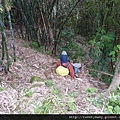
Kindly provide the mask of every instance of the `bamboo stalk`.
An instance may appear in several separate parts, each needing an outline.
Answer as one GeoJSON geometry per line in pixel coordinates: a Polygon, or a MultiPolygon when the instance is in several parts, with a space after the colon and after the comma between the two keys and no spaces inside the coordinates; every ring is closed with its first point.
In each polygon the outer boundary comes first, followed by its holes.
{"type": "MultiPolygon", "coordinates": [[[[45,13],[42,12],[45,11],[43,5],[44,7],[43,3],[41,9],[40,6],[41,1],[37,0],[38,6],[38,8],[42,22],[43,26],[42,24],[43,28],[42,29],[42,34],[46,36],[45,37],[47,41],[46,41],[44,42],[45,48],[46,51],[48,49],[46,48],[48,44],[47,42],[48,42],[49,38],[49,36],[48,31],[45,19],[45,13]],[[44,31],[43,29],[44,27],[44,31]]],[[[47,19],[46,18],[46,20],[47,20],[47,19]]]]}
{"type": "MultiPolygon", "coordinates": [[[[3,22],[4,24],[4,13],[2,13],[4,12],[0,13],[0,23],[1,33],[2,31],[2,27],[4,26],[3,22]]],[[[2,62],[4,60],[5,54],[4,42],[3,38],[1,43],[2,47],[2,62]]]]}
{"type": "Polygon", "coordinates": [[[7,11],[8,15],[8,17],[10,29],[12,40],[13,53],[13,57],[15,63],[16,61],[16,53],[15,44],[14,35],[12,27],[11,16],[9,11],[7,11]]]}
{"type": "Polygon", "coordinates": [[[31,35],[31,28],[26,16],[21,6],[20,7],[20,2],[21,1],[17,0],[17,5],[20,10],[22,18],[23,18],[26,29],[27,33],[31,35]],[[29,31],[30,31],[30,32],[29,33],[29,31]]]}
{"type": "Polygon", "coordinates": [[[6,50],[4,51],[6,54],[7,59],[7,63],[6,74],[9,70],[10,62],[8,51],[6,40],[6,34],[5,36],[4,26],[1,26],[2,37],[3,45],[5,47],[1,48],[6,50]]]}
{"type": "Polygon", "coordinates": [[[6,69],[4,69],[6,73],[8,73],[10,64],[10,61],[7,47],[6,38],[5,32],[4,29],[4,10],[1,14],[0,12],[0,19],[1,17],[0,22],[0,28],[2,35],[2,63],[3,61],[6,53],[7,61],[7,68],[4,66],[6,69]]]}

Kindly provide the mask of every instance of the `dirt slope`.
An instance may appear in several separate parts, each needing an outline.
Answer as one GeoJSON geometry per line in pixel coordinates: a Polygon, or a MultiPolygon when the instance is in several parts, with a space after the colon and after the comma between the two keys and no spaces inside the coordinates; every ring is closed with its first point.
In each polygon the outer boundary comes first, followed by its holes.
{"type": "MultiPolygon", "coordinates": [[[[80,70],[78,74],[78,78],[73,79],[72,81],[70,76],[63,77],[59,76],[55,73],[55,65],[57,61],[58,60],[48,55],[44,55],[34,50],[29,47],[27,48],[23,47],[23,40],[15,38],[16,51],[17,61],[16,63],[12,62],[12,64],[10,68],[10,71],[7,76],[4,72],[5,71],[0,72],[0,98],[1,96],[0,103],[0,114],[7,113],[14,114],[14,113],[18,114],[27,113],[25,114],[36,113],[47,113],[47,108],[43,107],[42,109],[41,106],[45,105],[43,104],[47,101],[45,100],[52,101],[52,108],[50,107],[51,112],[50,110],[48,113],[77,113],[82,114],[95,113],[95,114],[99,113],[103,113],[105,111],[102,109],[100,109],[88,102],[87,100],[88,94],[87,96],[86,89],[88,88],[95,87],[92,82],[89,82],[94,79],[90,76],[88,71],[84,69],[84,65],[82,65],[82,69],[80,70]],[[68,110],[69,103],[74,103],[76,109],[72,110],[68,110]],[[48,88],[45,83],[49,80],[52,81],[52,85],[48,88]],[[36,80],[31,83],[30,81],[33,76],[37,76],[35,78],[36,80]],[[75,93],[77,94],[73,97],[70,96],[71,93],[75,93]],[[72,102],[67,103],[69,102],[68,101],[74,101],[72,102]]],[[[12,55],[11,38],[7,36],[7,41],[9,49],[9,54],[12,55]]],[[[98,92],[99,92],[103,89],[97,86],[97,88],[98,92]]],[[[0,40],[1,42],[1,38],[0,36],[0,40]]],[[[1,48],[0,51],[1,53],[1,48]]]]}

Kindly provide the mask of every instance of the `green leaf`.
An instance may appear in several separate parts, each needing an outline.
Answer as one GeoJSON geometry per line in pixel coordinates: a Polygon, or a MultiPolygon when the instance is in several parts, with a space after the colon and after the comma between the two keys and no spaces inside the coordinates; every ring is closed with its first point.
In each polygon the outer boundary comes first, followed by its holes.
{"type": "Polygon", "coordinates": [[[115,62],[116,60],[116,58],[114,56],[112,59],[112,62],[115,62]]]}
{"type": "Polygon", "coordinates": [[[115,55],[115,51],[112,51],[112,53],[111,51],[109,55],[115,55]]]}
{"type": "Polygon", "coordinates": [[[89,97],[87,97],[87,100],[90,102],[92,102],[92,99],[89,97]]]}
{"type": "Polygon", "coordinates": [[[70,95],[72,97],[76,97],[77,93],[78,92],[71,92],[70,95]]]}
{"type": "Polygon", "coordinates": [[[114,46],[114,51],[117,51],[118,50],[117,46],[114,46]]]}
{"type": "Polygon", "coordinates": [[[1,14],[4,10],[4,7],[0,4],[0,12],[1,14]]]}
{"type": "Polygon", "coordinates": [[[108,109],[113,109],[113,106],[108,106],[108,109]]]}
{"type": "Polygon", "coordinates": [[[31,90],[27,88],[28,89],[24,89],[25,95],[27,97],[32,97],[33,93],[34,94],[31,90]]]}
{"type": "Polygon", "coordinates": [[[53,86],[53,81],[51,80],[47,80],[45,83],[46,86],[48,87],[53,86]]]}
{"type": "Polygon", "coordinates": [[[32,76],[30,79],[30,83],[33,83],[35,81],[40,82],[38,81],[42,81],[42,79],[38,76],[32,76]]]}
{"type": "Polygon", "coordinates": [[[93,88],[88,88],[87,91],[88,94],[96,93],[97,91],[97,89],[93,88]]]}
{"type": "Polygon", "coordinates": [[[117,45],[117,47],[120,51],[120,45],[117,45]]]}
{"type": "Polygon", "coordinates": [[[75,104],[72,102],[68,102],[69,110],[73,111],[74,110],[76,109],[75,104]]]}
{"type": "Polygon", "coordinates": [[[4,90],[2,89],[4,88],[0,87],[0,91],[4,90]]]}
{"type": "Polygon", "coordinates": [[[33,92],[30,91],[26,93],[25,96],[28,97],[32,97],[33,93],[33,92]]]}
{"type": "Polygon", "coordinates": [[[52,94],[58,94],[59,93],[59,89],[57,87],[53,87],[53,85],[50,90],[52,94]]]}
{"type": "Polygon", "coordinates": [[[118,105],[114,107],[114,112],[118,114],[120,114],[120,105],[119,107],[118,105]]]}

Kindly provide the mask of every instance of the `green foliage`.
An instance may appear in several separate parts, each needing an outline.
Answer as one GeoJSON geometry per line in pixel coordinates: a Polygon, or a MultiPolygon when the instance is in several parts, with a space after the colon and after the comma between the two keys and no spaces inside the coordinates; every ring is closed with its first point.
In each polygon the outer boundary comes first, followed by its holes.
{"type": "Polygon", "coordinates": [[[24,110],[20,110],[20,114],[27,114],[24,110]]]}
{"type": "Polygon", "coordinates": [[[109,55],[112,56],[112,62],[116,62],[117,56],[116,55],[117,53],[120,49],[120,45],[116,45],[118,46],[114,46],[113,52],[112,50],[109,55]]]}
{"type": "Polygon", "coordinates": [[[50,113],[50,110],[51,112],[54,105],[53,100],[52,102],[52,98],[50,98],[46,99],[43,103],[43,108],[44,112],[43,110],[44,114],[46,113],[50,113]]]}
{"type": "Polygon", "coordinates": [[[34,94],[31,90],[27,88],[28,89],[24,89],[25,96],[28,97],[32,97],[33,93],[34,94]]]}
{"type": "Polygon", "coordinates": [[[30,46],[25,42],[22,43],[25,48],[28,48],[30,46]]]}
{"type": "Polygon", "coordinates": [[[56,87],[52,86],[50,91],[51,91],[52,94],[58,94],[59,93],[59,89],[56,87]]]}
{"type": "Polygon", "coordinates": [[[38,47],[39,47],[37,42],[33,42],[33,40],[30,44],[30,47],[34,49],[38,49],[38,47]]]}
{"type": "Polygon", "coordinates": [[[45,83],[46,86],[49,87],[53,86],[53,81],[51,80],[47,80],[45,83]]]}
{"type": "Polygon", "coordinates": [[[94,98],[93,100],[93,104],[98,107],[101,108],[102,108],[104,99],[103,100],[103,96],[98,97],[100,98],[94,98]]]}
{"type": "Polygon", "coordinates": [[[99,61],[101,60],[99,59],[103,59],[104,55],[106,54],[105,58],[106,57],[110,56],[109,55],[109,51],[111,51],[111,49],[113,46],[112,42],[114,41],[115,37],[114,33],[110,32],[105,33],[107,32],[103,29],[105,28],[98,28],[97,32],[96,33],[93,37],[93,39],[88,42],[91,44],[92,48],[93,51],[91,51],[95,53],[91,55],[95,55],[93,57],[97,56],[96,57],[96,60],[99,61]],[[104,54],[103,52],[104,50],[104,54]]]}
{"type": "Polygon", "coordinates": [[[16,89],[16,84],[14,83],[10,85],[12,86],[11,87],[14,89],[16,89]]]}
{"type": "Polygon", "coordinates": [[[88,95],[87,98],[88,101],[96,106],[100,108],[102,108],[103,100],[104,102],[103,96],[100,94],[99,98],[94,97],[96,98],[92,98],[91,94],[92,96],[92,94],[96,94],[97,90],[96,88],[88,88],[86,91],[88,95]]]}
{"type": "Polygon", "coordinates": [[[117,45],[117,47],[120,51],[120,45],[117,45]]]}
{"type": "Polygon", "coordinates": [[[0,12],[1,14],[4,10],[4,6],[3,8],[2,4],[0,4],[0,12]]]}
{"type": "Polygon", "coordinates": [[[35,106],[34,109],[34,113],[36,114],[40,114],[41,113],[43,109],[42,108],[42,103],[40,101],[40,103],[36,105],[32,104],[35,106]]]}
{"type": "Polygon", "coordinates": [[[4,90],[2,89],[4,88],[0,87],[0,91],[4,90]]]}
{"type": "Polygon", "coordinates": [[[94,98],[91,96],[87,97],[87,100],[93,104],[101,109],[102,109],[103,106],[105,106],[105,110],[104,108],[105,113],[114,114],[120,114],[120,101],[119,103],[120,95],[120,87],[118,87],[118,89],[113,92],[107,99],[107,101],[101,93],[99,97],[98,95],[97,99],[96,97],[94,98]],[[104,103],[106,104],[103,104],[104,103]]]}
{"type": "Polygon", "coordinates": [[[97,91],[97,89],[95,88],[89,88],[86,90],[87,94],[95,94],[97,91]]]}
{"type": "Polygon", "coordinates": [[[70,92],[70,96],[74,98],[75,97],[79,94],[76,92],[70,92]]]}
{"type": "Polygon", "coordinates": [[[33,83],[34,81],[39,82],[40,81],[44,81],[38,76],[32,76],[30,79],[30,83],[33,83]]]}
{"type": "MultiPolygon", "coordinates": [[[[34,113],[37,114],[48,114],[53,113],[54,107],[57,107],[57,106],[55,106],[55,103],[58,102],[58,99],[53,97],[47,97],[43,102],[39,102],[39,104],[35,105],[34,106],[34,113]]],[[[59,106],[60,108],[59,104],[60,105],[59,103],[58,108],[59,106]]]]}
{"type": "Polygon", "coordinates": [[[113,92],[107,99],[107,100],[104,98],[102,94],[100,94],[100,96],[96,98],[88,97],[88,101],[90,102],[101,109],[102,109],[103,105],[105,107],[104,111],[105,113],[114,114],[120,114],[120,101],[119,103],[120,95],[120,87],[118,87],[118,89],[113,92]]]}
{"type": "Polygon", "coordinates": [[[68,110],[73,111],[76,109],[75,104],[74,102],[69,101],[68,104],[68,108],[69,106],[68,110]]]}
{"type": "Polygon", "coordinates": [[[120,87],[118,87],[118,89],[113,92],[108,98],[106,104],[106,108],[105,109],[107,113],[114,114],[120,114],[120,101],[119,103],[120,97],[120,87]]]}
{"type": "Polygon", "coordinates": [[[40,46],[38,49],[39,52],[44,53],[45,50],[45,46],[40,46]]]}
{"type": "MultiPolygon", "coordinates": [[[[93,61],[91,66],[89,67],[99,70],[104,71],[108,73],[113,73],[112,69],[113,65],[112,67],[110,54],[111,51],[113,47],[113,42],[115,38],[115,36],[113,32],[106,32],[104,28],[103,27],[99,27],[97,30],[96,34],[94,35],[92,40],[89,41],[89,42],[91,46],[91,50],[90,48],[89,54],[93,61]],[[108,63],[111,64],[111,65],[108,65],[108,63]]],[[[94,72],[91,72],[91,73],[94,77],[98,77],[99,75],[94,72]]],[[[107,81],[108,79],[109,78],[102,75],[101,78],[105,80],[103,81],[107,81]]],[[[111,53],[112,54],[114,54],[114,52],[111,53]]]]}
{"type": "Polygon", "coordinates": [[[87,97],[87,99],[91,104],[93,100],[91,99],[93,98],[87,97]]]}
{"type": "Polygon", "coordinates": [[[75,104],[75,100],[68,96],[67,97],[63,95],[55,94],[54,93],[54,97],[51,93],[51,96],[46,97],[44,101],[42,102],[40,101],[37,105],[33,103],[32,104],[34,111],[35,114],[48,114],[59,113],[63,113],[65,114],[67,110],[67,107],[69,111],[74,111],[76,108],[75,104]],[[66,98],[67,100],[67,101],[65,100],[66,98]]]}
{"type": "Polygon", "coordinates": [[[101,93],[98,97],[94,97],[93,99],[92,94],[94,94],[98,91],[95,91],[98,89],[92,88],[89,89],[87,89],[88,97],[87,95],[87,100],[92,104],[96,106],[101,109],[103,105],[104,101],[104,98],[102,94],[101,93]]]}

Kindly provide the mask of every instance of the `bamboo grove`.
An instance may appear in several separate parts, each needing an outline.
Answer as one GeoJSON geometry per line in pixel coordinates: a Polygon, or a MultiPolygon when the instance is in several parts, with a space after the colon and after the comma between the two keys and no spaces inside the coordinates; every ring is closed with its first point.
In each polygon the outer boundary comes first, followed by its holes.
{"type": "MultiPolygon", "coordinates": [[[[2,44],[2,61],[4,58],[4,54],[6,54],[8,63],[8,69],[9,67],[9,55],[7,51],[6,38],[4,32],[4,23],[10,27],[11,34],[12,38],[13,52],[13,58],[16,62],[15,51],[14,37],[13,33],[12,26],[13,25],[15,29],[19,33],[19,37],[23,37],[21,39],[28,40],[31,44],[34,43],[39,47],[43,46],[45,47],[45,51],[51,51],[54,55],[58,51],[57,47],[62,45],[62,43],[66,44],[69,42],[75,42],[73,41],[69,41],[69,39],[63,38],[62,32],[69,29],[73,31],[75,36],[79,35],[83,36],[87,38],[87,43],[95,34],[99,27],[105,31],[103,35],[107,33],[108,32],[113,32],[115,37],[115,40],[108,42],[112,45],[109,47],[106,45],[109,44],[105,41],[102,43],[101,39],[99,39],[95,38],[105,46],[101,48],[100,48],[102,52],[102,57],[100,60],[105,60],[107,55],[110,49],[112,52],[112,47],[116,45],[120,44],[120,28],[119,30],[120,21],[119,17],[120,15],[120,11],[119,9],[120,5],[119,0],[2,0],[1,5],[4,9],[4,10],[5,11],[1,13],[1,31],[3,35],[2,44]],[[4,12],[8,15],[8,19],[4,17],[4,12]],[[4,3],[6,2],[7,4],[4,3]]],[[[111,64],[111,68],[113,66],[112,62],[111,64]]],[[[67,35],[69,36],[69,31],[67,35]]],[[[98,64],[102,62],[100,61],[99,62],[98,64]]]]}
{"type": "Polygon", "coordinates": [[[6,1],[8,0],[3,0],[0,4],[0,28],[2,35],[2,43],[1,41],[2,49],[2,57],[0,61],[0,64],[1,68],[0,66],[1,71],[3,68],[7,74],[8,73],[10,64],[10,60],[8,51],[7,44],[6,36],[4,28],[5,28],[4,25],[4,16],[5,10],[6,10],[8,17],[9,24],[12,40],[13,54],[14,63],[16,60],[15,47],[14,40],[13,29],[12,28],[11,15],[10,14],[11,6],[10,2],[6,1]],[[7,62],[6,66],[5,64],[5,58],[7,62]]]}
{"type": "Polygon", "coordinates": [[[15,21],[19,22],[16,24],[19,25],[20,29],[20,33],[21,33],[23,38],[25,37],[25,38],[27,37],[30,42],[35,42],[39,45],[37,46],[45,46],[45,50],[47,50],[49,45],[51,48],[53,53],[56,54],[56,46],[59,41],[60,34],[65,25],[68,21],[69,17],[70,17],[72,12],[76,7],[80,0],[74,3],[70,3],[74,5],[70,5],[69,7],[73,6],[72,7],[69,11],[70,12],[65,11],[68,9],[65,6],[63,7],[66,1],[54,0],[53,1],[49,0],[28,0],[27,2],[24,0],[14,0],[14,5],[15,7],[13,11],[14,12],[13,14],[17,13],[15,14],[18,15],[14,17],[19,18],[15,21]],[[26,34],[28,36],[23,36],[23,34],[24,28],[25,26],[26,34]]]}

